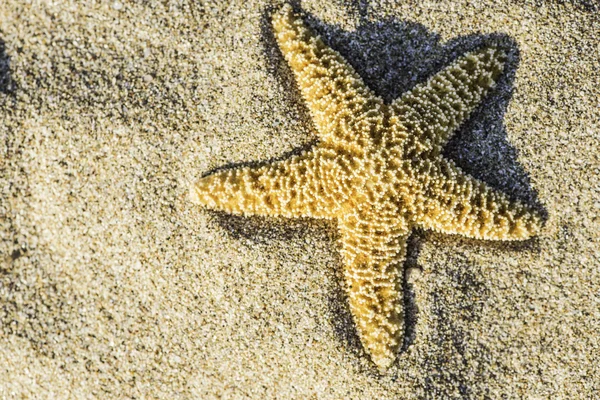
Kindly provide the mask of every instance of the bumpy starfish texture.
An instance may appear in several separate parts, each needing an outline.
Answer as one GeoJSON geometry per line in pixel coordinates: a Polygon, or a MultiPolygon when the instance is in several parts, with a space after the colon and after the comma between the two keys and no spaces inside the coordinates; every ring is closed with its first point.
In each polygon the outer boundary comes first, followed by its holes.
{"type": "Polygon", "coordinates": [[[344,268],[345,285],[352,313],[362,344],[381,371],[387,369],[395,359],[403,338],[402,265],[406,252],[406,240],[413,226],[480,239],[509,240],[527,239],[539,231],[542,221],[538,214],[466,174],[451,161],[441,157],[442,148],[493,86],[501,74],[506,56],[501,49],[490,47],[477,50],[460,58],[422,84],[416,86],[391,104],[386,104],[369,89],[350,65],[336,52],[325,45],[287,5],[274,15],[272,21],[278,44],[292,70],[315,125],[319,141],[310,151],[269,165],[228,170],[203,177],[190,189],[191,200],[205,207],[243,215],[328,218],[337,221],[344,268]]]}

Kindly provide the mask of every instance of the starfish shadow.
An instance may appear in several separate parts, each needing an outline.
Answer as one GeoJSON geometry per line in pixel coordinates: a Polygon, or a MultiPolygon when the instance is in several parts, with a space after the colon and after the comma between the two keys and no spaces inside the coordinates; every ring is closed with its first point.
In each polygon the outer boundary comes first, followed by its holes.
{"type": "Polygon", "coordinates": [[[316,231],[330,231],[328,237],[334,236],[330,230],[330,224],[322,220],[318,220],[303,218],[288,220],[284,220],[274,217],[247,216],[232,215],[222,211],[206,210],[205,212],[210,216],[213,221],[236,240],[244,240],[254,245],[270,245],[274,241],[278,241],[282,243],[292,241],[299,241],[309,235],[317,235],[316,231]]]}
{"type": "MultiPolygon", "coordinates": [[[[385,101],[389,103],[419,83],[423,82],[461,55],[486,45],[492,45],[506,49],[508,60],[505,70],[496,87],[486,98],[465,124],[456,133],[445,148],[444,155],[453,161],[466,172],[515,199],[526,203],[547,218],[547,212],[541,204],[525,170],[518,162],[518,152],[508,141],[503,118],[513,93],[513,84],[521,55],[516,42],[508,35],[499,33],[459,36],[447,42],[441,42],[441,37],[420,24],[409,21],[400,21],[390,18],[374,22],[368,18],[368,6],[359,2],[348,10],[350,14],[355,13],[360,22],[355,31],[345,31],[340,26],[328,24],[308,14],[305,19],[327,44],[340,53],[355,69],[369,87],[385,101]]],[[[290,111],[310,129],[314,129],[308,110],[304,104],[291,72],[278,48],[271,26],[271,18],[274,8],[265,8],[261,22],[261,40],[266,67],[286,93],[283,100],[290,111]]],[[[265,219],[256,217],[249,219],[213,212],[220,225],[235,236],[256,241],[271,237],[288,238],[299,237],[288,224],[277,224],[272,217],[269,224],[264,224],[265,219]]],[[[339,290],[332,294],[330,305],[330,321],[340,341],[347,346],[350,353],[361,354],[363,350],[355,330],[342,288],[339,284],[339,290]]],[[[405,321],[405,334],[402,353],[409,348],[417,334],[418,308],[415,302],[415,288],[405,279],[404,285],[405,321]]],[[[313,141],[271,160],[230,164],[206,172],[204,176],[223,170],[245,166],[258,166],[287,158],[309,149],[317,142],[313,141]]],[[[416,232],[409,241],[407,259],[403,268],[420,268],[417,264],[422,232],[416,232]]],[[[487,246],[521,249],[535,246],[535,240],[522,243],[501,243],[485,242],[487,246]]],[[[293,7],[300,12],[298,2],[292,2],[293,7]]],[[[477,240],[478,245],[485,243],[477,240]]]]}

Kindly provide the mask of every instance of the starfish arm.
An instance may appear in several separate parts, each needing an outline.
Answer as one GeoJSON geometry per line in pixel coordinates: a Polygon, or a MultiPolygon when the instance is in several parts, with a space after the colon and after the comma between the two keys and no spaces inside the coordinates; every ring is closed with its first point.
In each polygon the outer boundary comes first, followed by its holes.
{"type": "Polygon", "coordinates": [[[391,106],[394,114],[398,121],[395,140],[405,142],[407,139],[404,132],[409,131],[414,133],[414,144],[406,146],[408,151],[418,153],[426,152],[434,156],[440,155],[443,147],[453,134],[468,117],[494,85],[502,72],[506,56],[505,52],[501,49],[489,47],[477,50],[458,59],[424,83],[418,85],[395,101],[391,106]]]}
{"type": "Polygon", "coordinates": [[[482,182],[475,179],[466,174],[452,162],[442,158],[440,162],[433,164],[429,164],[430,169],[423,179],[424,187],[421,201],[418,202],[415,223],[425,229],[432,229],[443,233],[458,234],[477,239],[504,240],[522,240],[527,239],[539,232],[544,221],[538,213],[519,202],[510,200],[505,194],[494,190],[482,182]]]}
{"type": "Polygon", "coordinates": [[[293,13],[291,6],[286,5],[273,16],[273,25],[277,41],[282,52],[294,74],[298,85],[315,124],[320,138],[325,141],[341,144],[353,148],[358,148],[368,140],[369,126],[376,126],[383,123],[381,109],[385,107],[383,101],[374,95],[351,66],[337,52],[326,46],[320,38],[312,33],[299,16],[293,13]]]}
{"type": "Polygon", "coordinates": [[[190,189],[190,200],[199,205],[212,209],[220,210],[230,213],[246,215],[329,218],[329,208],[332,200],[320,195],[325,191],[323,187],[325,183],[321,178],[322,172],[326,164],[318,151],[312,151],[285,160],[258,167],[249,167],[227,170],[209,175],[200,179],[190,189]]]}
{"type": "Polygon", "coordinates": [[[403,323],[402,266],[406,253],[406,241],[410,231],[406,228],[391,228],[385,220],[363,219],[353,214],[339,219],[339,231],[344,268],[345,286],[349,300],[351,312],[363,346],[379,369],[383,371],[392,364],[402,343],[403,323]]]}

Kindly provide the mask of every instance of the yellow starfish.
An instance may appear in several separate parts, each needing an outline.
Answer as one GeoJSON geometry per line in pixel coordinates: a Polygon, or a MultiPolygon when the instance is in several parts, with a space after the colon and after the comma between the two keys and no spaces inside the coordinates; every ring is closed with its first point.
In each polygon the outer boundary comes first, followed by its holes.
{"type": "Polygon", "coordinates": [[[255,168],[249,167],[229,170],[206,176],[193,185],[190,195],[193,202],[206,207],[244,215],[327,218],[338,222],[346,288],[352,314],[363,345],[382,372],[393,363],[402,341],[403,332],[402,281],[401,267],[406,254],[406,241],[413,226],[480,239],[517,240],[527,239],[539,231],[542,221],[538,214],[466,174],[451,161],[442,157],[441,149],[491,88],[501,73],[506,56],[501,49],[491,47],[478,50],[460,58],[424,83],[416,86],[391,104],[386,104],[368,88],[350,65],[336,52],[325,45],[287,5],[273,16],[273,26],[280,49],[291,68],[316,126],[319,141],[312,150],[286,160],[255,168]]]}

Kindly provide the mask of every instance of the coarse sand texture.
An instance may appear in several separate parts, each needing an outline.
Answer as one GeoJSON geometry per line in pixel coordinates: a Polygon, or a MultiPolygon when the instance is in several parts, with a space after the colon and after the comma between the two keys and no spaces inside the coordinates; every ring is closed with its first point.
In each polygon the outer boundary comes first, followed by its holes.
{"type": "Polygon", "coordinates": [[[105,0],[0,0],[0,398],[125,399],[595,399],[600,391],[600,227],[599,48],[600,12],[592,1],[448,0],[359,1],[319,0],[271,0],[105,0]]]}

